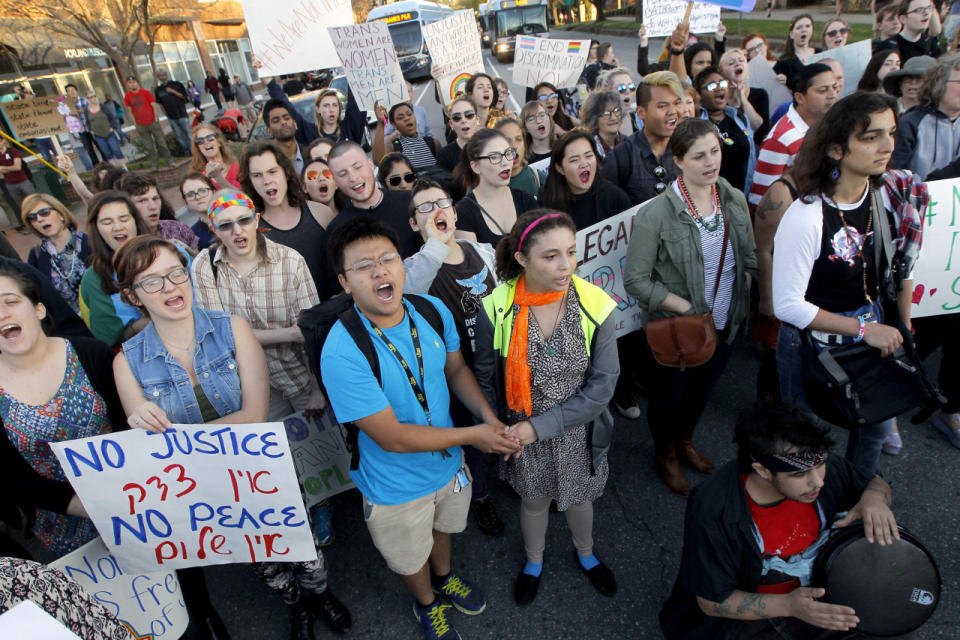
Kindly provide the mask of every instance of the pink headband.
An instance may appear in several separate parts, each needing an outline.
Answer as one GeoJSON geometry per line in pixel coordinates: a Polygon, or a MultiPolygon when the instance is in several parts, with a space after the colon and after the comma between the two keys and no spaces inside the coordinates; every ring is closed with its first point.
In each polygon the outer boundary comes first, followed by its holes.
{"type": "Polygon", "coordinates": [[[209,209],[209,216],[211,220],[218,214],[231,207],[238,206],[245,207],[255,212],[255,206],[249,197],[245,194],[241,192],[233,192],[222,196],[210,204],[209,209]]]}
{"type": "Polygon", "coordinates": [[[520,251],[524,241],[529,232],[541,222],[549,218],[557,218],[562,215],[558,213],[552,213],[541,216],[528,225],[522,233],[518,245],[517,250],[520,251]]]}

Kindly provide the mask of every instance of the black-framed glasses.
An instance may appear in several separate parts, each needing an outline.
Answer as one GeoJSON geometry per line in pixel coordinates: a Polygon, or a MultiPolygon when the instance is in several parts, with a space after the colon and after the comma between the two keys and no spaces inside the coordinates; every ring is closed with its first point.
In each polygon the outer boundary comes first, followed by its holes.
{"type": "Polygon", "coordinates": [[[470,120],[476,117],[476,113],[470,110],[462,112],[455,112],[451,113],[450,118],[453,122],[459,122],[462,120],[470,120]]]}
{"type": "Polygon", "coordinates": [[[159,292],[165,287],[165,280],[169,280],[171,284],[176,285],[182,284],[190,280],[190,275],[189,268],[182,266],[174,269],[164,275],[151,276],[143,279],[131,286],[132,289],[140,288],[144,293],[151,294],[159,292]]]}
{"type": "Polygon", "coordinates": [[[618,107],[611,110],[605,111],[601,113],[601,117],[608,118],[616,118],[618,119],[622,117],[623,109],[618,107]]]}
{"type": "Polygon", "coordinates": [[[476,156],[473,160],[487,159],[492,165],[498,165],[502,163],[504,159],[512,162],[518,155],[516,150],[511,147],[503,152],[494,152],[481,156],[476,156]]]}
{"type": "Polygon", "coordinates": [[[422,214],[430,214],[435,209],[443,209],[448,208],[453,205],[453,200],[448,197],[446,198],[442,198],[435,201],[429,201],[421,203],[415,206],[415,211],[422,214]]]}
{"type": "Polygon", "coordinates": [[[627,84],[619,84],[617,87],[617,91],[621,94],[634,91],[636,87],[635,83],[631,83],[627,84]]]}
{"type": "Polygon", "coordinates": [[[550,94],[546,94],[538,96],[537,100],[542,101],[544,101],[556,99],[560,96],[556,93],[552,93],[550,94]]]}
{"type": "Polygon", "coordinates": [[[362,259],[358,261],[353,265],[344,269],[344,271],[353,271],[360,274],[366,274],[371,272],[377,264],[388,268],[397,263],[401,257],[398,253],[393,252],[382,255],[377,259],[362,259]]]}
{"type": "Polygon", "coordinates": [[[839,35],[848,35],[851,31],[851,29],[847,27],[842,27],[844,28],[832,29],[824,34],[830,38],[836,37],[839,35]]]}
{"type": "Polygon", "coordinates": [[[399,186],[401,182],[405,182],[408,184],[412,184],[417,177],[416,172],[408,172],[402,175],[392,175],[387,178],[387,182],[390,186],[395,187],[399,186]]]}
{"type": "Polygon", "coordinates": [[[535,124],[543,120],[546,120],[550,116],[544,111],[539,111],[534,115],[526,117],[525,122],[528,124],[535,124]]]}
{"type": "Polygon", "coordinates": [[[52,213],[52,209],[49,207],[44,207],[28,214],[25,217],[28,222],[33,222],[37,221],[38,217],[42,218],[46,218],[52,213]]]}
{"type": "Polygon", "coordinates": [[[209,134],[205,136],[197,136],[195,139],[196,144],[201,145],[216,140],[216,134],[209,134]]]}
{"type": "Polygon", "coordinates": [[[221,233],[228,233],[232,231],[235,225],[242,227],[248,226],[254,222],[256,217],[255,215],[247,215],[231,221],[222,222],[214,224],[215,229],[221,233]]]}
{"type": "Polygon", "coordinates": [[[667,170],[661,165],[659,165],[654,168],[652,173],[658,181],[655,185],[655,189],[658,194],[663,192],[667,186],[666,182],[667,178],[667,170]]]}
{"type": "Polygon", "coordinates": [[[931,4],[924,7],[920,7],[907,11],[908,15],[909,14],[915,13],[923,15],[931,15],[935,7],[931,4]]]}
{"type": "Polygon", "coordinates": [[[193,200],[204,197],[213,190],[208,187],[202,187],[193,191],[189,191],[183,194],[186,200],[193,200]]]}

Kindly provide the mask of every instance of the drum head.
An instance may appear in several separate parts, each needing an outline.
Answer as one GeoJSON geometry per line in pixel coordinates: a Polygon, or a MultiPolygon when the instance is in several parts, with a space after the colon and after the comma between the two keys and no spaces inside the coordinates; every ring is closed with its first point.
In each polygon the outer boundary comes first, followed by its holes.
{"type": "Polygon", "coordinates": [[[868,542],[863,534],[862,524],[838,532],[822,550],[817,562],[818,584],[826,589],[824,601],[852,607],[861,621],[856,630],[872,636],[893,636],[907,633],[921,626],[932,614],[939,602],[941,581],[936,565],[927,550],[908,532],[901,528],[901,540],[886,546],[868,542]]]}

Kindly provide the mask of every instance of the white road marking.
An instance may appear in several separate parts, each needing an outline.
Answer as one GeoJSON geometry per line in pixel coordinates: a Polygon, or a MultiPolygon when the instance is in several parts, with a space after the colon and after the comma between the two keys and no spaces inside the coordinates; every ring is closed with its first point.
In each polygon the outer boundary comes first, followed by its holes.
{"type": "Polygon", "coordinates": [[[424,87],[414,104],[418,105],[427,91],[429,89],[434,86],[432,78],[426,82],[424,87]]]}
{"type": "MultiPolygon", "coordinates": [[[[500,74],[497,71],[491,58],[487,57],[486,59],[487,65],[490,70],[497,78],[501,78],[500,74]]],[[[514,96],[512,90],[509,97],[515,113],[519,114],[521,109],[516,100],[514,96]]],[[[512,71],[513,67],[507,68],[512,71]]],[[[510,85],[510,81],[507,81],[508,85],[510,85]]]]}

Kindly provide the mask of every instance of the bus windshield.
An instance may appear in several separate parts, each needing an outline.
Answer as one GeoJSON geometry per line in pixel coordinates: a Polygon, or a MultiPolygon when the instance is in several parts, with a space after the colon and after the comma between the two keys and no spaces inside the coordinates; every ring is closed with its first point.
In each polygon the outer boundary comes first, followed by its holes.
{"type": "Polygon", "coordinates": [[[497,37],[514,36],[518,34],[535,34],[547,32],[546,21],[546,10],[543,5],[536,6],[518,7],[497,11],[497,37]]]}
{"type": "Polygon", "coordinates": [[[420,53],[422,46],[422,36],[421,27],[419,21],[409,21],[411,22],[396,23],[389,26],[390,33],[398,57],[413,55],[420,53]]]}

